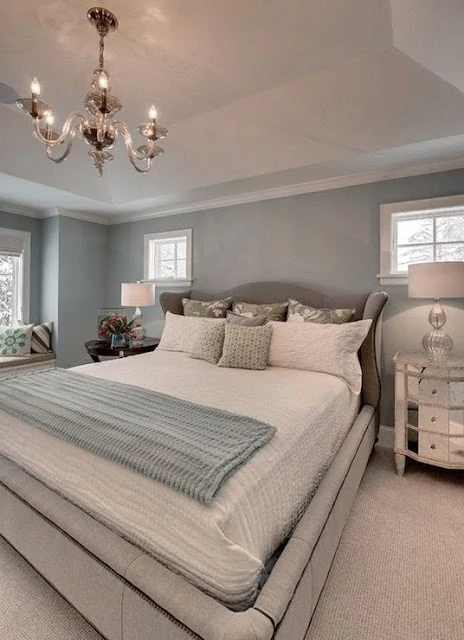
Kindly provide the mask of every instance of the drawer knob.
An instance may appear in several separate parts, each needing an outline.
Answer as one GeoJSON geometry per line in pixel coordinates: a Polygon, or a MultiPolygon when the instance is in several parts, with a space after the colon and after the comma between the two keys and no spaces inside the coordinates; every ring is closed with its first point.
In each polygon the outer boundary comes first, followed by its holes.
{"type": "Polygon", "coordinates": [[[436,395],[437,393],[437,389],[433,388],[435,389],[432,389],[431,393],[433,394],[431,395],[436,395]]]}
{"type": "Polygon", "coordinates": [[[430,420],[433,424],[434,423],[436,422],[436,417],[434,416],[432,416],[430,420]]]}
{"type": "Polygon", "coordinates": [[[435,450],[436,448],[436,444],[431,444],[430,447],[431,449],[435,450]]]}

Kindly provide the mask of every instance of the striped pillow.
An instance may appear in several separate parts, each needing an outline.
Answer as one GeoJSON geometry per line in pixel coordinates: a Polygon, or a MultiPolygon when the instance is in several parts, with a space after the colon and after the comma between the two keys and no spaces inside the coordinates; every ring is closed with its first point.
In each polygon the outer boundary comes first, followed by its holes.
{"type": "Polygon", "coordinates": [[[31,353],[47,353],[51,351],[51,346],[52,328],[53,324],[50,322],[45,322],[34,326],[32,331],[31,348],[31,353]]]}

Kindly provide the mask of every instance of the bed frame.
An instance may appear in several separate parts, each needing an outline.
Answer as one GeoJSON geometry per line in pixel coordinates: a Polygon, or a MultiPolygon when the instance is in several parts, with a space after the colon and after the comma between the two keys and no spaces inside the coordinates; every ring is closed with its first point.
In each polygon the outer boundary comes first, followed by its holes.
{"type": "Polygon", "coordinates": [[[282,552],[252,607],[242,612],[233,612],[197,588],[36,480],[6,458],[0,456],[0,534],[103,635],[110,640],[189,640],[303,640],[328,573],[340,538],[377,435],[380,394],[379,359],[380,317],[388,296],[384,292],[360,296],[334,296],[287,283],[251,283],[213,296],[196,291],[179,293],[163,292],[160,301],[164,311],[182,313],[181,298],[211,299],[231,295],[237,300],[260,303],[279,301],[292,297],[316,307],[357,307],[355,319],[372,318],[372,327],[360,351],[363,379],[361,410],[315,495],[282,552]]]}

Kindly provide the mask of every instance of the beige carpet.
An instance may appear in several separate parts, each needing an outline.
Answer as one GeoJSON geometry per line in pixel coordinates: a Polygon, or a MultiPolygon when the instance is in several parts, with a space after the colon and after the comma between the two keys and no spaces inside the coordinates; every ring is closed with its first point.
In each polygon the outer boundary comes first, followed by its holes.
{"type": "Polygon", "coordinates": [[[464,640],[464,472],[448,471],[409,461],[403,479],[394,474],[393,455],[388,450],[378,449],[372,458],[344,532],[333,566],[305,640],[464,640]]]}
{"type": "MultiPolygon", "coordinates": [[[[373,455],[340,544],[334,563],[306,640],[464,640],[464,473],[442,471],[428,466],[410,463],[403,479],[395,476],[391,451],[380,449],[373,455]]],[[[0,537],[0,640],[97,640],[101,637],[0,537]]],[[[166,640],[156,637],[156,629],[152,640],[166,640]]]]}

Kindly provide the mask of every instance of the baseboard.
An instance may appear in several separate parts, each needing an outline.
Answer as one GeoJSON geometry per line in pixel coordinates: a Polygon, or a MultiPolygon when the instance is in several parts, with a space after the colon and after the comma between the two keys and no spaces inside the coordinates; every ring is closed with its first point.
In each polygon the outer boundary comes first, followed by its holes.
{"type": "Polygon", "coordinates": [[[378,439],[378,445],[392,449],[393,449],[394,445],[394,429],[385,425],[381,425],[379,430],[378,439]]]}

